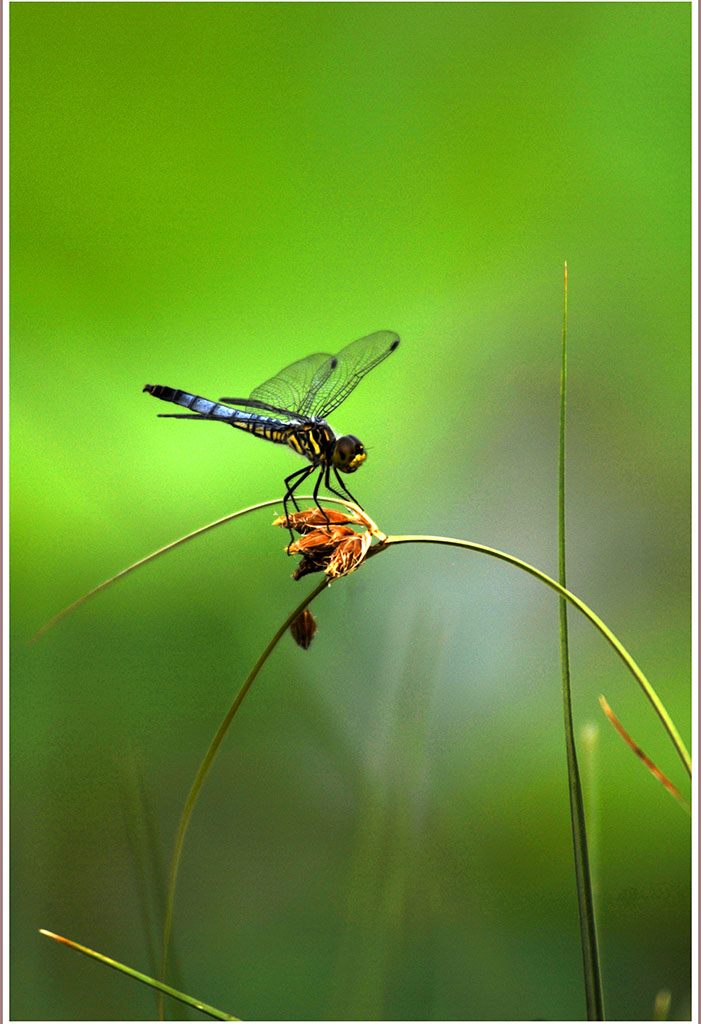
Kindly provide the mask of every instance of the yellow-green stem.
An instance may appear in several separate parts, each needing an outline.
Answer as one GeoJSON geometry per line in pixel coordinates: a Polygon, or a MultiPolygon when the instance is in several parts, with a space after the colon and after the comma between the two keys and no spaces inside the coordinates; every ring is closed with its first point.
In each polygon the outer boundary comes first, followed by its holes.
{"type": "Polygon", "coordinates": [[[513,565],[531,575],[563,597],[589,619],[604,637],[618,655],[635,678],[663,724],[671,739],[689,776],[691,776],[691,758],[673,722],[661,701],[642,671],[625,648],[599,617],[579,598],[546,574],[527,563],[509,554],[478,543],[440,536],[416,535],[389,536],[383,545],[370,550],[369,555],[380,552],[391,546],[409,543],[429,543],[461,547],[494,557],[513,565]]]}
{"type": "MultiPolygon", "coordinates": [[[[256,662],[237,694],[214,737],[198,771],[186,801],[179,825],[171,865],[167,897],[162,949],[160,977],[165,982],[168,951],[172,924],[175,890],[179,866],[185,837],[191,815],[200,790],[217,752],[232,721],[260,670],[281,638],[295,619],[328,585],[328,580],[325,576],[312,592],[307,595],[281,625],[256,662]]],[[[159,1014],[162,1020],[163,1002],[162,995],[159,995],[159,1014]]]]}

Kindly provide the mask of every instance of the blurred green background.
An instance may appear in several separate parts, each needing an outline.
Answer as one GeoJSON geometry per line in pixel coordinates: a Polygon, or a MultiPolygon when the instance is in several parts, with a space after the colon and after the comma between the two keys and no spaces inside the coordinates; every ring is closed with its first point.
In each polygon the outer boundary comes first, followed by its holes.
{"type": "MultiPolygon", "coordinates": [[[[114,586],[31,646],[30,635],[58,610],[121,568],[190,530],[248,504],[282,495],[282,478],[302,465],[292,453],[219,426],[162,422],[142,385],[157,382],[212,397],[249,391],[288,362],[383,328],[398,331],[403,344],[331,418],[336,430],[360,435],[371,454],[351,488],[386,532],[450,534],[504,549],[556,575],[557,432],[563,261],[569,264],[568,582],[630,648],[688,741],[690,725],[690,4],[241,4],[11,4],[12,959],[13,1019],[141,1019],[156,1014],[151,992],[38,936],[44,926],[147,971],[152,969],[145,905],[160,900],[156,848],[166,863],[183,803],[201,757],[238,687],[277,627],[316,580],[294,581],[269,509],[208,534],[114,586]]],[[[285,637],[253,686],[205,785],[185,847],[173,927],[182,988],[243,1018],[575,1019],[585,1016],[561,718],[557,601],[551,592],[504,563],[456,549],[402,546],[334,585],[313,605],[320,632],[307,653],[285,637]]],[[[657,990],[671,989],[673,1019],[690,1014],[690,821],[632,755],[599,712],[602,692],[638,742],[684,788],[682,764],[632,678],[590,624],[571,615],[575,727],[595,732],[589,754],[582,746],[607,1010],[610,1019],[649,1019],[657,990]]]]}

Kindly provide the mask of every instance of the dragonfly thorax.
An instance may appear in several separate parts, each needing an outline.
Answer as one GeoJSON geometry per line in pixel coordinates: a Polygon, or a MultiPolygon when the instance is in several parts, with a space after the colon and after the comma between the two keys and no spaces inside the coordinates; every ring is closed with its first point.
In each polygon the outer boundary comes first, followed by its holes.
{"type": "Polygon", "coordinates": [[[355,472],[365,460],[367,456],[364,446],[358,438],[352,435],[344,435],[336,439],[332,457],[333,466],[339,471],[347,473],[355,472]]]}

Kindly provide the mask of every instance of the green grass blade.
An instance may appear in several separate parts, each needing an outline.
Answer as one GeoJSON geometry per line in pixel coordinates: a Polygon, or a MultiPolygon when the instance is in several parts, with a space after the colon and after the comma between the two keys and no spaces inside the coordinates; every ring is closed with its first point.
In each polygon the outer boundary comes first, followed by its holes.
{"type": "MultiPolygon", "coordinates": [[[[577,757],[572,716],[567,607],[567,600],[560,596],[559,608],[561,678],[573,846],[583,961],[587,1016],[588,1020],[604,1020],[604,1009],[586,829],[581,782],[577,757]]],[[[564,306],[562,338],[559,431],[558,484],[558,560],[560,585],[566,588],[565,493],[566,416],[567,374],[567,264],[564,266],[564,306]]]]}
{"type": "Polygon", "coordinates": [[[153,988],[161,993],[165,993],[185,1004],[208,1015],[213,1018],[225,1021],[235,1021],[240,1019],[175,989],[153,978],[78,943],[45,929],[39,929],[40,933],[106,965],[133,978],[138,981],[153,988]]]}

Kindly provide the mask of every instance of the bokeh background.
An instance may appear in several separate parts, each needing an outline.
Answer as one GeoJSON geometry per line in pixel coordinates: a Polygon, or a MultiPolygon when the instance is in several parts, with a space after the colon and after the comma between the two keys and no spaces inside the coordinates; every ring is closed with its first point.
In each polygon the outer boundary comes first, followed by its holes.
{"type": "MultiPolygon", "coordinates": [[[[282,478],[301,465],[292,453],[219,426],[159,420],[146,381],[216,396],[249,391],[288,362],[383,328],[398,331],[403,344],[331,418],[337,430],[358,434],[371,452],[352,489],[386,532],[452,535],[505,549],[556,576],[557,430],[563,263],[569,261],[568,583],[612,628],[646,672],[688,742],[690,726],[690,4],[130,4],[54,3],[11,6],[12,963],[11,1014],[15,1019],[142,1019],[156,1014],[151,992],[38,936],[45,926],[149,972],[155,919],[178,817],[198,765],[233,696],[269,638],[315,580],[294,581],[270,509],[214,531],[126,578],[30,645],[32,633],[64,605],[151,550],[231,511],[282,494],[282,478]]],[[[286,636],[258,678],[206,782],[185,847],[175,915],[176,983],[244,1019],[576,1019],[585,1016],[565,771],[555,595],[500,561],[454,549],[402,546],[334,585],[314,603],[320,632],[307,653],[286,636]]],[[[634,758],[603,718],[596,697],[603,692],[636,740],[683,789],[684,769],[635,682],[590,624],[571,614],[574,707],[588,801],[607,1014],[614,1019],[649,1019],[657,991],[670,989],[673,1019],[690,1014],[690,819],[634,758]]]]}

